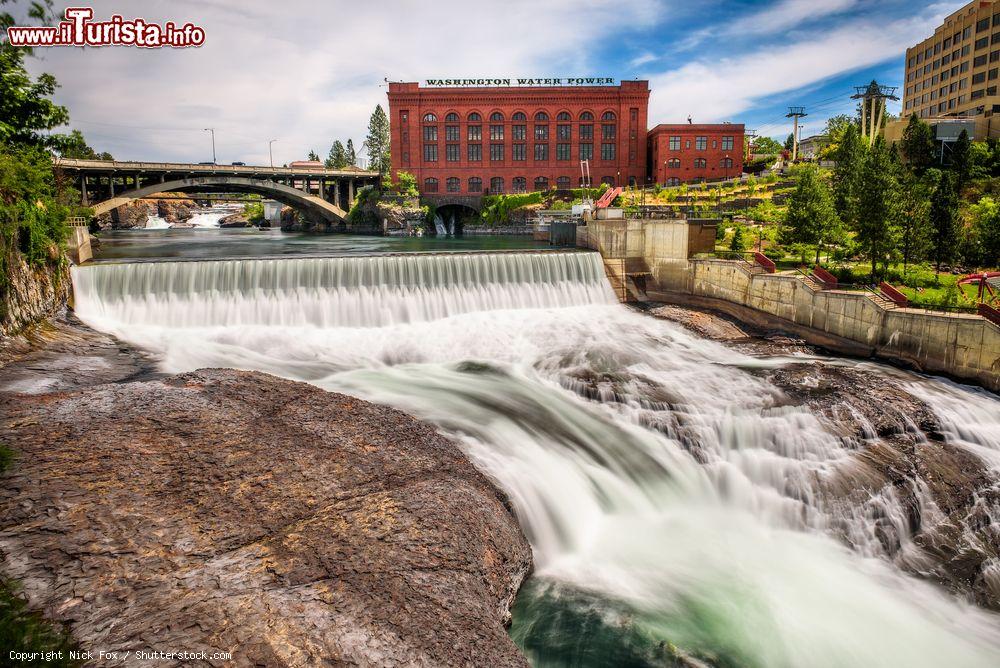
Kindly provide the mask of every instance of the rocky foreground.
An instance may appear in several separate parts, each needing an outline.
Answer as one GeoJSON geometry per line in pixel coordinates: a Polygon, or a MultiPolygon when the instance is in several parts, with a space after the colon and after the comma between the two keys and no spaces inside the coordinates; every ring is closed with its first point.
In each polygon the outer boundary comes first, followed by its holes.
{"type": "Polygon", "coordinates": [[[504,630],[513,598],[531,566],[530,550],[504,498],[456,447],[428,426],[401,412],[259,373],[214,369],[167,377],[150,374],[141,357],[92,332],[67,343],[65,331],[56,331],[46,350],[33,349],[0,371],[0,440],[19,453],[13,468],[0,479],[0,553],[3,573],[20,580],[33,606],[66,623],[84,650],[229,651],[236,665],[436,665],[519,666],[527,664],[504,630]],[[69,359],[88,362],[100,385],[81,387],[69,359]]]}

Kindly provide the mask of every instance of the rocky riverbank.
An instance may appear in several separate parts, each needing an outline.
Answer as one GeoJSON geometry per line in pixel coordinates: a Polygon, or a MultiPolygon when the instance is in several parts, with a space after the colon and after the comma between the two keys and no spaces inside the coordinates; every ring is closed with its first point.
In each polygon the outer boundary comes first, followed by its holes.
{"type": "Polygon", "coordinates": [[[96,230],[121,229],[145,229],[150,217],[158,216],[171,225],[183,225],[192,218],[199,208],[196,202],[179,193],[159,193],[148,199],[138,199],[127,203],[109,212],[96,217],[93,221],[93,225],[96,230]]]}
{"type": "Polygon", "coordinates": [[[531,554],[505,499],[457,448],[429,426],[401,412],[260,373],[216,369],[171,376],[156,373],[150,360],[108,337],[64,321],[34,333],[34,340],[8,341],[0,351],[0,441],[13,446],[18,458],[0,482],[0,551],[4,573],[21,581],[32,605],[68,625],[83,649],[232,652],[235,665],[434,665],[523,666],[526,662],[504,630],[510,605],[531,564],[531,554]]]}

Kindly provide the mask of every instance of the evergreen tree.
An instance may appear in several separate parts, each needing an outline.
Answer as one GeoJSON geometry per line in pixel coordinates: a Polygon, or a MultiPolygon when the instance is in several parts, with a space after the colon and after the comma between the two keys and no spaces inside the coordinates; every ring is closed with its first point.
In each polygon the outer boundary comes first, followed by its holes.
{"type": "Polygon", "coordinates": [[[896,248],[899,237],[899,224],[901,205],[897,171],[883,140],[879,138],[865,156],[861,173],[861,182],[865,185],[858,192],[854,224],[856,239],[871,264],[871,276],[873,281],[879,280],[888,265],[892,251],[896,248]]]}
{"type": "Polygon", "coordinates": [[[316,162],[320,161],[319,155],[313,150],[310,150],[307,159],[311,161],[316,161],[316,162]]]}
{"type": "Polygon", "coordinates": [[[342,169],[348,164],[346,152],[344,146],[340,140],[335,140],[330,150],[327,158],[325,162],[325,167],[333,169],[342,169]]]}
{"type": "Polygon", "coordinates": [[[932,129],[929,124],[924,122],[914,113],[910,118],[901,140],[901,147],[902,155],[911,169],[921,173],[933,164],[935,156],[935,142],[932,129]]]}
{"type": "Polygon", "coordinates": [[[346,145],[345,151],[345,155],[346,161],[348,166],[357,166],[357,155],[353,143],[353,139],[348,139],[346,145]]]}
{"type": "Polygon", "coordinates": [[[956,184],[958,178],[956,174],[950,173],[944,173],[931,199],[929,214],[931,229],[931,254],[938,272],[940,272],[942,264],[948,263],[954,258],[958,237],[958,198],[956,184]]]}
{"type": "Polygon", "coordinates": [[[857,215],[858,199],[862,189],[862,174],[865,157],[865,152],[861,142],[857,125],[849,125],[845,131],[841,139],[835,158],[837,164],[834,171],[833,182],[834,205],[839,218],[847,225],[852,227],[856,225],[857,215]]]}
{"type": "Polygon", "coordinates": [[[790,133],[786,139],[784,145],[784,149],[788,151],[792,151],[794,147],[795,141],[795,137],[793,133],[790,133]]]}
{"type": "Polygon", "coordinates": [[[368,155],[368,169],[375,171],[384,176],[389,172],[391,167],[390,150],[390,130],[389,121],[381,105],[377,105],[370,118],[367,137],[365,143],[368,155]]]}
{"type": "Polygon", "coordinates": [[[839,227],[839,222],[829,189],[820,176],[818,170],[813,167],[806,167],[801,170],[796,188],[789,198],[787,214],[783,231],[784,243],[800,243],[814,246],[816,251],[816,264],[819,264],[821,251],[824,245],[831,242],[836,235],[839,227]]]}
{"type": "Polygon", "coordinates": [[[734,233],[730,243],[730,247],[731,251],[742,253],[746,250],[749,244],[746,234],[746,231],[743,225],[737,225],[734,230],[734,233]]]}
{"type": "Polygon", "coordinates": [[[952,168],[957,179],[953,185],[956,190],[961,190],[961,188],[967,181],[971,173],[972,166],[971,143],[967,131],[963,130],[959,136],[952,149],[952,168]]]}
{"type": "Polygon", "coordinates": [[[900,226],[900,250],[902,257],[904,275],[910,263],[919,262],[925,258],[930,244],[930,221],[929,216],[931,196],[939,184],[942,175],[939,170],[931,169],[919,177],[914,173],[903,170],[901,179],[902,195],[900,226]]]}

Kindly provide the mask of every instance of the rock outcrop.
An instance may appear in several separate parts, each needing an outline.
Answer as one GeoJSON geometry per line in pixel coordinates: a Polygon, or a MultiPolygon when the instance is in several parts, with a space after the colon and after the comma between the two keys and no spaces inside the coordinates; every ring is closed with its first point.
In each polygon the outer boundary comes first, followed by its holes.
{"type": "Polygon", "coordinates": [[[95,217],[93,224],[98,230],[117,229],[127,229],[144,228],[150,216],[157,214],[157,203],[153,200],[144,200],[140,199],[129,202],[105,214],[95,217]]]}
{"type": "Polygon", "coordinates": [[[83,648],[231,651],[235,665],[327,665],[527,666],[504,628],[515,593],[530,568],[530,550],[504,498],[455,446],[429,426],[399,411],[263,374],[228,370],[204,370],[193,373],[34,394],[5,391],[0,397],[0,442],[14,445],[19,456],[0,484],[0,551],[5,574],[20,579],[32,605],[67,623],[83,648]]]}
{"type": "Polygon", "coordinates": [[[166,197],[170,194],[161,194],[162,199],[156,200],[157,206],[157,214],[170,224],[183,223],[189,220],[194,214],[198,207],[197,203],[190,199],[182,197],[166,197]]]}
{"type": "Polygon", "coordinates": [[[54,314],[65,306],[71,286],[68,263],[54,245],[47,263],[41,266],[29,265],[22,254],[13,249],[0,249],[5,255],[3,262],[6,266],[6,284],[0,284],[0,336],[8,336],[19,332],[30,325],[54,314]]]}
{"type": "Polygon", "coordinates": [[[219,228],[235,228],[248,227],[252,226],[243,212],[228,215],[219,220],[219,228]]]}

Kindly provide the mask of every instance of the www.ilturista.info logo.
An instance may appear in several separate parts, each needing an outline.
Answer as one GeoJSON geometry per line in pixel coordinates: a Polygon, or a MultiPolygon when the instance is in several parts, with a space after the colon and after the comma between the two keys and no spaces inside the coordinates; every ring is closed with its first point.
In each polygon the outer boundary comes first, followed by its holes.
{"type": "Polygon", "coordinates": [[[65,19],[56,26],[45,27],[13,26],[7,28],[7,37],[12,46],[36,47],[55,46],[105,46],[114,45],[153,48],[169,47],[178,48],[201,46],[205,40],[205,30],[189,22],[179,27],[173,22],[168,22],[163,25],[148,22],[140,18],[128,20],[119,15],[113,15],[109,21],[91,21],[94,13],[91,7],[68,7],[64,13],[65,19]]]}

